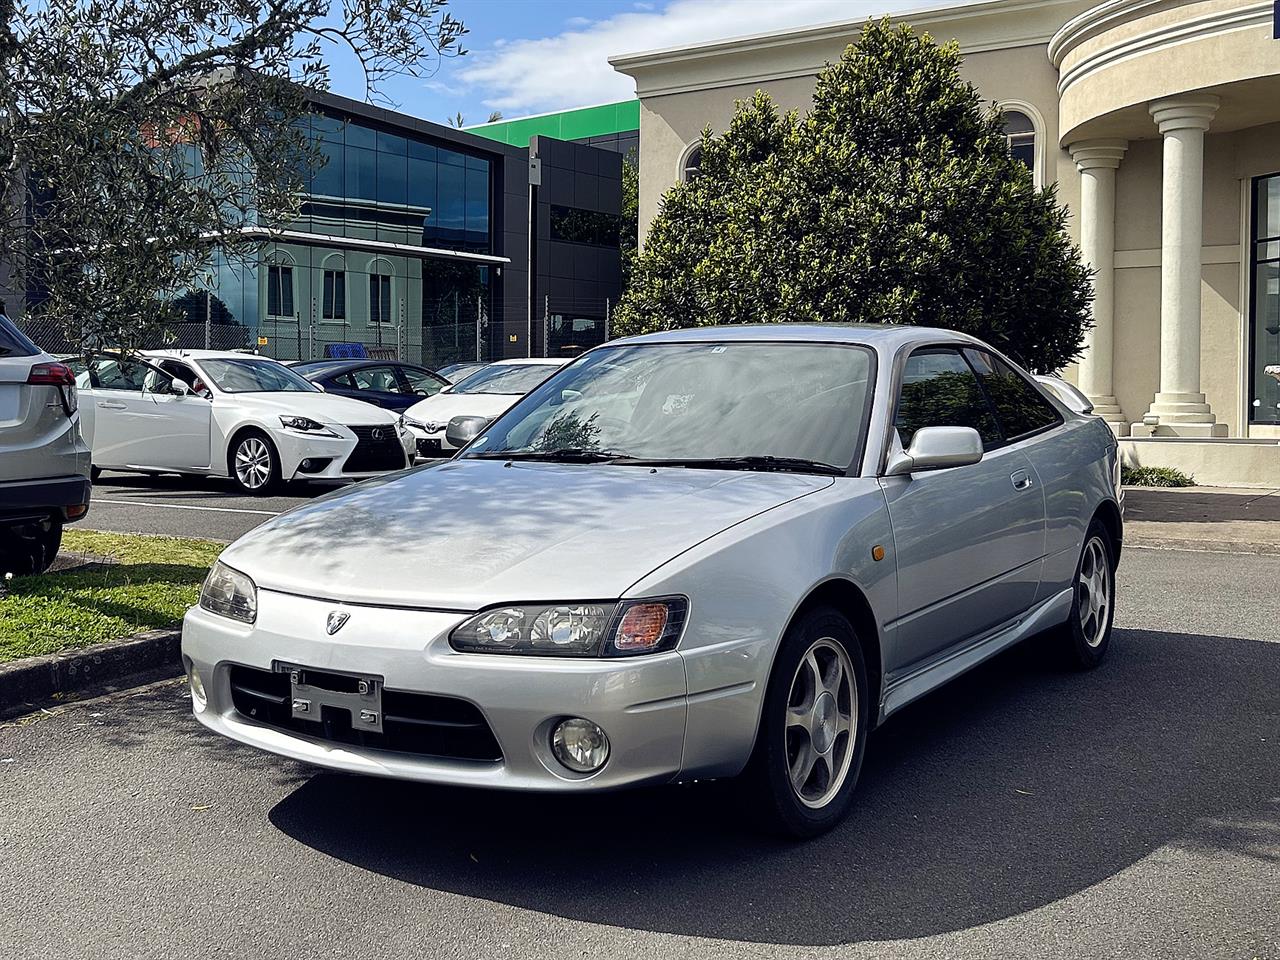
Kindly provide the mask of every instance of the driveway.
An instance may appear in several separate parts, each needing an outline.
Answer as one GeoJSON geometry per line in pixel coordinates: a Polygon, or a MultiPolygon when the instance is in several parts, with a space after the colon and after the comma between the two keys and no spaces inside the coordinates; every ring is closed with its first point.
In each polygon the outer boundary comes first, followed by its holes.
{"type": "Polygon", "coordinates": [[[1134,549],[1122,563],[1118,625],[1111,659],[1092,675],[1061,674],[1031,647],[1015,650],[899,714],[873,737],[854,816],[833,834],[801,846],[760,838],[743,822],[730,784],[695,784],[587,799],[538,798],[425,787],[323,773],[222,741],[198,729],[176,682],[80,705],[0,731],[0,923],[7,957],[548,957],[1118,957],[1275,958],[1280,951],[1280,557],[1134,549]]]}

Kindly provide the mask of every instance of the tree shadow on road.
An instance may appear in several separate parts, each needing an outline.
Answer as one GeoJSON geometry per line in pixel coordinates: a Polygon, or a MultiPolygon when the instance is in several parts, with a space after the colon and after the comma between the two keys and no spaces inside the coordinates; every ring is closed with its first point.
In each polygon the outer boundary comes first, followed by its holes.
{"type": "Polygon", "coordinates": [[[872,737],[854,814],[835,832],[804,845],[779,842],[752,831],[731,783],[695,784],[584,798],[467,791],[328,774],[315,776],[272,809],[270,819],[284,833],[340,860],[410,883],[589,922],[705,937],[787,944],[830,944],[917,937],[970,927],[1044,906],[1106,879],[1167,844],[1274,859],[1280,832],[1280,764],[1276,764],[1280,705],[1280,645],[1226,638],[1116,630],[1111,660],[1091,674],[1057,672],[1032,645],[1016,649],[898,714],[872,737]]]}

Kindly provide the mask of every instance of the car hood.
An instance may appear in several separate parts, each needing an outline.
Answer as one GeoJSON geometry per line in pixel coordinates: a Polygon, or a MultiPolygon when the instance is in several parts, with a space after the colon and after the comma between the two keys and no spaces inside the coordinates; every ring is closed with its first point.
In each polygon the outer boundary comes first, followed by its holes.
{"type": "Polygon", "coordinates": [[[414,404],[404,412],[406,416],[423,423],[433,422],[446,424],[453,418],[459,416],[481,416],[489,418],[497,417],[520,399],[521,395],[499,394],[464,394],[440,393],[414,404]]]}
{"type": "Polygon", "coordinates": [[[398,414],[359,400],[332,394],[295,391],[231,394],[230,398],[245,411],[268,417],[284,415],[305,416],[325,424],[358,425],[371,425],[393,423],[398,420],[398,414]]]}
{"type": "Polygon", "coordinates": [[[737,523],[830,485],[833,478],[813,475],[597,465],[573,465],[465,459],[430,466],[341,490],[277,517],[240,538],[223,553],[222,561],[252,577],[261,588],[339,601],[468,611],[503,602],[617,598],[643,576],[691,547],[737,523]]]}

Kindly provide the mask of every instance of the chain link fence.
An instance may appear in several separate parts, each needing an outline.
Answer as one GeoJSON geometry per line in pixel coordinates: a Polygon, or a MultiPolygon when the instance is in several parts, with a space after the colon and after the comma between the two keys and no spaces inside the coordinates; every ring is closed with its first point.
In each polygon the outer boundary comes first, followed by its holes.
{"type": "Polygon", "coordinates": [[[573,357],[610,339],[613,302],[608,299],[574,298],[560,298],[545,296],[542,301],[539,331],[536,341],[542,357],[573,357]]]}

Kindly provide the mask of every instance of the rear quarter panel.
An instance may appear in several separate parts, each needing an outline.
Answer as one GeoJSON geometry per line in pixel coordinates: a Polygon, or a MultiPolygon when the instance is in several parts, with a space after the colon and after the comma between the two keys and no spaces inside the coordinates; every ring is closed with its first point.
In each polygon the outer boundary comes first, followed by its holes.
{"type": "Polygon", "coordinates": [[[1026,446],[1025,452],[1035,468],[1045,497],[1046,515],[1046,554],[1039,595],[1042,600],[1070,586],[1079,558],[1085,532],[1094,514],[1105,501],[1117,499],[1113,470],[1118,445],[1115,436],[1101,419],[1077,416],[1068,419],[1063,427],[1026,446]]]}
{"type": "MultiPolygon", "coordinates": [[[[874,479],[838,478],[832,485],[725,530],[671,560],[634,584],[626,596],[686,595],[690,601],[689,620],[679,647],[686,669],[689,708],[683,775],[729,776],[740,772],[751,754],[765,689],[781,636],[806,597],[821,584],[836,577],[855,584],[867,598],[879,625],[896,618],[897,588],[892,549],[882,562],[873,561],[870,551],[876,543],[891,547],[892,537],[883,493],[874,479]]],[[[876,637],[882,647],[892,642],[892,637],[876,637]]]]}

